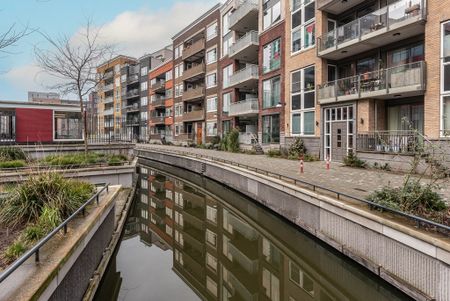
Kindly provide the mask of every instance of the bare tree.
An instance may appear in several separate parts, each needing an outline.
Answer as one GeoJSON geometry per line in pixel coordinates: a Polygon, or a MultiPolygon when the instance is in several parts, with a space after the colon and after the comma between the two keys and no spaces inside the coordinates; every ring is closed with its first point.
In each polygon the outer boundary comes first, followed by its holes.
{"type": "Polygon", "coordinates": [[[1,33],[0,34],[0,52],[3,53],[9,53],[11,52],[6,49],[16,45],[19,40],[28,35],[34,32],[35,30],[30,28],[28,25],[21,29],[20,29],[15,25],[17,24],[12,24],[5,32],[1,33]]]}
{"type": "Polygon", "coordinates": [[[73,37],[65,35],[53,38],[44,33],[40,33],[50,45],[50,49],[42,49],[35,46],[35,54],[38,64],[43,71],[55,78],[55,83],[48,86],[48,88],[58,90],[64,94],[76,94],[79,100],[80,110],[83,120],[83,127],[85,151],[87,154],[88,148],[88,144],[87,117],[85,112],[83,99],[87,97],[89,93],[95,89],[102,80],[104,75],[97,73],[97,67],[99,64],[109,60],[113,54],[113,46],[100,41],[100,29],[93,27],[90,21],[89,20],[83,30],[73,37]]]}

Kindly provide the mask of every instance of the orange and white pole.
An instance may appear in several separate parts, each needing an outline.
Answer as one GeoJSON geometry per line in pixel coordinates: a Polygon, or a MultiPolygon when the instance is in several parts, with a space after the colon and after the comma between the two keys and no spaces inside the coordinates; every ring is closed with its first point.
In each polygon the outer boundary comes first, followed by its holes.
{"type": "Polygon", "coordinates": [[[330,168],[330,160],[329,156],[327,156],[326,163],[326,169],[329,170],[330,168]]]}
{"type": "Polygon", "coordinates": [[[300,173],[304,173],[304,159],[302,155],[300,158],[300,173]]]}

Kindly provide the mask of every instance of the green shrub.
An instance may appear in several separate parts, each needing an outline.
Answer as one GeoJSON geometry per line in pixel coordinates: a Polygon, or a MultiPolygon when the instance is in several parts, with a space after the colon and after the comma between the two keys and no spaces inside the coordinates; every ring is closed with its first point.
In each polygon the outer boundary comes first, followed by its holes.
{"type": "Polygon", "coordinates": [[[305,154],[304,159],[305,162],[311,162],[318,161],[320,160],[319,156],[310,154],[305,154]]]}
{"type": "Polygon", "coordinates": [[[32,243],[39,240],[45,236],[47,234],[46,233],[45,229],[38,225],[32,224],[25,229],[23,233],[23,239],[28,243],[32,243]]]}
{"type": "Polygon", "coordinates": [[[302,139],[298,137],[297,137],[292,145],[290,146],[289,151],[288,157],[296,157],[298,160],[299,156],[305,155],[307,150],[302,139]]]}
{"type": "Polygon", "coordinates": [[[270,157],[281,157],[281,151],[278,149],[271,149],[267,151],[267,155],[270,157]]]}
{"type": "Polygon", "coordinates": [[[211,140],[212,145],[214,145],[219,144],[221,140],[220,137],[221,136],[214,136],[211,140]]]}
{"type": "Polygon", "coordinates": [[[17,147],[0,147],[0,160],[3,161],[25,160],[27,159],[25,154],[22,149],[21,149],[17,147]]]}
{"type": "Polygon", "coordinates": [[[87,153],[89,154],[81,153],[77,153],[75,154],[53,155],[45,157],[42,161],[42,163],[52,166],[80,166],[101,163],[111,163],[116,165],[129,159],[123,155],[109,155],[102,153],[87,153]]]}
{"type": "Polygon", "coordinates": [[[366,162],[358,158],[353,152],[349,152],[349,154],[344,159],[344,163],[346,166],[360,168],[366,168],[366,162]]]}
{"type": "Polygon", "coordinates": [[[5,258],[9,261],[13,261],[14,260],[20,256],[25,252],[27,248],[26,247],[23,242],[17,241],[16,241],[7,248],[4,254],[5,258]]]}
{"type": "Polygon", "coordinates": [[[374,163],[373,164],[373,168],[387,171],[391,171],[391,168],[389,164],[390,163],[380,164],[376,162],[374,163]]]}
{"type": "Polygon", "coordinates": [[[0,168],[19,168],[24,167],[26,166],[26,162],[22,160],[14,160],[12,161],[8,161],[0,162],[0,168]]]}
{"type": "Polygon", "coordinates": [[[368,197],[368,200],[386,207],[421,216],[430,218],[441,222],[443,216],[448,209],[448,205],[444,201],[440,195],[434,190],[438,187],[431,185],[424,185],[419,182],[419,180],[415,180],[406,183],[403,187],[394,188],[389,186],[386,186],[381,189],[374,192],[368,197]],[[442,213],[441,218],[440,219],[436,213],[442,213]]]}
{"type": "Polygon", "coordinates": [[[61,219],[65,219],[91,196],[95,190],[95,186],[89,183],[62,178],[61,174],[51,172],[29,177],[26,181],[14,188],[3,201],[0,210],[0,224],[5,226],[12,227],[22,223],[36,223],[43,212],[46,206],[57,209],[61,219]]]}
{"type": "Polygon", "coordinates": [[[227,140],[227,150],[230,152],[239,152],[240,148],[239,143],[239,130],[235,128],[234,128],[226,135],[228,135],[227,140]]]}

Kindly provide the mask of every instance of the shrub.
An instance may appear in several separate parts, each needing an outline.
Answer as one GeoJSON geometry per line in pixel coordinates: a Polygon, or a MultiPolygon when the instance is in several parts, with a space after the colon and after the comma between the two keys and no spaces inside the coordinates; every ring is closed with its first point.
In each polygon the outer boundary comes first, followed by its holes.
{"type": "Polygon", "coordinates": [[[128,159],[125,155],[109,155],[101,153],[87,153],[89,154],[81,153],[75,153],[77,154],[54,155],[48,156],[42,160],[43,163],[52,166],[79,166],[100,163],[107,163],[111,165],[118,165],[122,162],[128,159]]]}
{"type": "Polygon", "coordinates": [[[22,160],[14,160],[12,161],[8,161],[0,162],[0,168],[17,168],[24,167],[26,166],[26,162],[22,160]]]}
{"type": "Polygon", "coordinates": [[[25,161],[26,160],[26,156],[22,149],[21,149],[17,147],[0,147],[0,160],[3,161],[23,160],[25,161]]]}
{"type": "Polygon", "coordinates": [[[13,227],[19,224],[28,222],[35,223],[38,221],[46,206],[57,209],[61,219],[65,219],[91,196],[95,190],[95,186],[89,183],[64,178],[59,174],[50,172],[30,177],[20,185],[11,190],[8,195],[2,202],[0,209],[0,224],[10,227],[13,227]]]}
{"type": "Polygon", "coordinates": [[[235,128],[233,128],[227,135],[227,150],[230,152],[239,152],[240,148],[239,143],[239,130],[235,128]]]}
{"type": "Polygon", "coordinates": [[[26,247],[23,242],[17,241],[15,242],[7,248],[4,254],[6,259],[9,261],[13,261],[14,260],[23,254],[26,250],[26,247]]]}
{"type": "Polygon", "coordinates": [[[358,158],[353,152],[349,152],[349,154],[344,159],[344,163],[346,166],[360,168],[366,168],[366,162],[358,158]]]}
{"type": "Polygon", "coordinates": [[[319,161],[320,159],[317,155],[307,154],[305,154],[304,159],[305,162],[310,162],[319,161]]]}
{"type": "Polygon", "coordinates": [[[281,157],[281,151],[278,149],[270,149],[269,151],[268,149],[267,155],[270,157],[281,157]]]}
{"type": "Polygon", "coordinates": [[[389,186],[382,187],[383,188],[372,193],[368,198],[369,201],[394,209],[413,214],[430,218],[441,222],[443,216],[448,209],[448,205],[444,201],[440,195],[434,190],[438,187],[431,185],[422,185],[419,180],[408,181],[403,187],[394,188],[389,186]],[[436,213],[441,213],[442,215],[440,219],[436,213]]]}
{"type": "Polygon", "coordinates": [[[389,164],[390,163],[380,164],[376,162],[373,164],[373,168],[387,171],[391,171],[391,168],[389,164]]]}
{"type": "Polygon", "coordinates": [[[298,159],[299,156],[304,155],[306,154],[306,150],[307,151],[303,141],[301,138],[297,137],[292,145],[290,146],[289,151],[289,157],[295,157],[298,159]]]}
{"type": "Polygon", "coordinates": [[[221,136],[214,136],[211,140],[212,145],[214,145],[219,144],[221,140],[220,137],[221,136]]]}

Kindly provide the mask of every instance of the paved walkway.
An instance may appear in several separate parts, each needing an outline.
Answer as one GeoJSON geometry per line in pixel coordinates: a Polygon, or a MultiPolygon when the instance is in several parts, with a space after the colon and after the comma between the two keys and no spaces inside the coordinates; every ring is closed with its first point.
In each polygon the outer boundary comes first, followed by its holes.
{"type": "MultiPolygon", "coordinates": [[[[377,189],[389,184],[393,186],[401,186],[404,178],[404,174],[398,174],[379,170],[351,168],[339,163],[331,163],[330,171],[326,169],[326,164],[324,161],[308,162],[304,162],[304,174],[299,173],[299,162],[291,160],[276,158],[271,158],[264,155],[252,155],[237,153],[232,153],[213,150],[173,146],[146,144],[141,144],[137,146],[141,148],[159,149],[171,151],[180,151],[209,156],[232,161],[254,167],[296,178],[337,191],[358,197],[364,198],[377,189]]],[[[450,183],[447,181],[440,183],[441,187],[440,192],[447,202],[450,202],[450,183]]]]}

